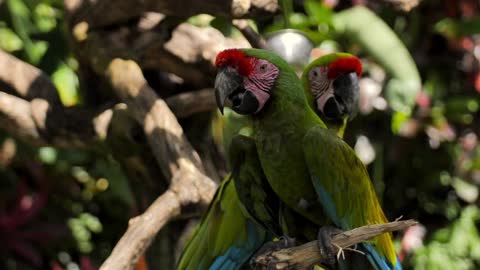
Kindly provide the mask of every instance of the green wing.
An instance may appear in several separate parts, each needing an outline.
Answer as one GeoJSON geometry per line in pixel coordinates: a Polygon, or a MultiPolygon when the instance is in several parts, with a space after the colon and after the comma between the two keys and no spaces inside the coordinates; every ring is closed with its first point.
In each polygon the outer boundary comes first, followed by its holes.
{"type": "Polygon", "coordinates": [[[233,169],[232,174],[235,179],[236,190],[240,200],[245,209],[250,215],[254,219],[271,233],[277,236],[282,234],[282,230],[279,221],[279,212],[281,201],[272,189],[265,176],[259,158],[255,142],[252,138],[240,135],[237,135],[232,139],[230,151],[230,159],[233,169]]]}
{"type": "Polygon", "coordinates": [[[227,176],[217,191],[211,204],[197,228],[193,234],[191,239],[184,249],[179,261],[177,269],[201,270],[206,269],[239,269],[250,257],[266,240],[267,234],[265,230],[251,219],[241,205],[235,189],[234,178],[227,176]]]}
{"type": "MultiPolygon", "coordinates": [[[[388,222],[379,203],[375,192],[365,167],[350,147],[333,132],[320,127],[312,127],[305,136],[303,142],[305,157],[312,181],[325,212],[335,225],[342,229],[347,230],[366,225],[388,222]]],[[[373,239],[371,245],[380,258],[386,258],[391,265],[396,265],[396,258],[392,240],[390,234],[385,233],[373,239]]]]}

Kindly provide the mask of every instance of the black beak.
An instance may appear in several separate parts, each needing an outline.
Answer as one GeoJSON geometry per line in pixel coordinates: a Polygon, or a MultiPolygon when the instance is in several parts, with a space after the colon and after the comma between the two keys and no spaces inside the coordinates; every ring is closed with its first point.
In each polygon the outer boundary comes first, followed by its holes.
{"type": "Polygon", "coordinates": [[[232,68],[226,67],[219,70],[216,77],[214,86],[217,105],[221,113],[223,114],[223,110],[225,105],[225,100],[235,92],[243,87],[243,78],[236,70],[232,68]]]}
{"type": "Polygon", "coordinates": [[[348,116],[350,120],[356,115],[358,106],[359,96],[359,79],[357,73],[353,72],[349,72],[351,73],[346,73],[336,78],[333,82],[334,97],[331,97],[325,104],[323,111],[326,117],[335,120],[341,120],[343,117],[348,116]]]}
{"type": "Polygon", "coordinates": [[[223,110],[227,99],[231,102],[232,108],[237,113],[246,115],[255,113],[259,107],[259,103],[257,99],[253,93],[245,90],[243,82],[243,78],[234,68],[227,67],[218,71],[215,81],[215,93],[217,105],[223,115],[223,110]]]}

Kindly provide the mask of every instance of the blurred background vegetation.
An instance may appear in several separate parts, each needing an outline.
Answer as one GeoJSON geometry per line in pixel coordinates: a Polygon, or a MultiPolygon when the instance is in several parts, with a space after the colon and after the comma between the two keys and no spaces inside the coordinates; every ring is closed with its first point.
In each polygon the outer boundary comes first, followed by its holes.
{"type": "MultiPolygon", "coordinates": [[[[262,35],[289,27],[304,31],[315,43],[312,57],[335,51],[348,51],[361,57],[365,70],[361,85],[360,112],[347,129],[346,139],[368,167],[378,195],[390,220],[400,217],[417,219],[422,224],[396,236],[396,243],[405,269],[480,269],[480,211],[479,206],[480,168],[480,147],[478,143],[480,131],[480,3],[473,0],[425,0],[413,9],[387,4],[407,1],[323,0],[294,1],[291,10],[273,17],[249,21],[262,35]]],[[[0,132],[0,269],[97,269],[126,229],[129,218],[142,212],[164,187],[151,188],[153,183],[132,181],[116,158],[103,149],[87,150],[74,150],[45,147],[37,148],[21,142],[4,131],[0,132]]],[[[69,46],[64,19],[63,1],[0,0],[0,48],[39,68],[51,77],[65,107],[85,103],[77,72],[79,65],[69,46]]],[[[233,37],[241,35],[226,18],[198,15],[187,20],[195,26],[216,28],[226,36],[233,37]]],[[[162,241],[156,241],[147,255],[150,268],[157,269],[154,262],[161,254],[162,241]]],[[[218,113],[213,111],[202,116],[213,120],[213,136],[218,145],[218,113]]],[[[160,234],[180,235],[180,229],[171,227],[160,234]]],[[[192,127],[192,119],[181,122],[192,127]]],[[[137,269],[147,269],[141,263],[137,269]]]]}

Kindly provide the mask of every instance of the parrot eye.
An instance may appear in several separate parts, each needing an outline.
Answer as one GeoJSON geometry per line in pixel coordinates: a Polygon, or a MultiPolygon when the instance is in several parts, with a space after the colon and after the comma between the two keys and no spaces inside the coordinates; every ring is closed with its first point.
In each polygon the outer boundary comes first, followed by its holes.
{"type": "Polygon", "coordinates": [[[318,67],[316,67],[312,69],[309,74],[309,78],[312,80],[316,80],[320,78],[321,76],[321,74],[322,70],[318,67]]]}
{"type": "Polygon", "coordinates": [[[267,64],[263,63],[265,64],[260,65],[260,67],[259,67],[261,72],[265,72],[267,69],[267,64]]]}

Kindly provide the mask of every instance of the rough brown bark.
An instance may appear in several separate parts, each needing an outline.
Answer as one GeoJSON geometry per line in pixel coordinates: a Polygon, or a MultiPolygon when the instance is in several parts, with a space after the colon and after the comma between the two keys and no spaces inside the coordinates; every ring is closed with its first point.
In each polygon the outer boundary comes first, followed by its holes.
{"type": "MultiPolygon", "coordinates": [[[[298,270],[309,269],[313,266],[321,263],[325,259],[319,251],[317,241],[313,241],[303,245],[272,252],[258,256],[252,260],[254,269],[285,270],[298,270]]],[[[340,248],[345,249],[387,232],[403,230],[418,223],[417,221],[411,220],[407,220],[403,221],[397,221],[384,224],[378,224],[361,227],[335,235],[332,240],[332,243],[338,252],[340,248]]],[[[341,253],[340,252],[337,259],[342,260],[341,253]]]]}
{"type": "Polygon", "coordinates": [[[57,105],[61,103],[55,87],[47,75],[37,68],[20,60],[4,51],[0,49],[0,73],[0,80],[11,87],[15,92],[15,94],[28,100],[39,98],[47,100],[51,103],[57,105]]]}
{"type": "MultiPolygon", "coordinates": [[[[62,107],[54,85],[50,81],[50,79],[37,68],[26,63],[5,52],[0,50],[0,66],[7,65],[12,68],[0,69],[0,80],[9,86],[17,96],[0,92],[0,123],[10,134],[15,135],[28,143],[32,143],[36,145],[51,145],[63,147],[91,147],[107,138],[112,117],[117,110],[125,107],[89,108],[74,107],[66,108],[62,107]]],[[[165,100],[167,104],[177,117],[188,117],[196,113],[215,110],[215,102],[212,88],[201,89],[201,90],[184,93],[170,97],[165,100]]]]}
{"type": "Polygon", "coordinates": [[[196,153],[186,139],[180,126],[164,101],[158,97],[148,85],[142,74],[140,67],[134,61],[128,60],[114,59],[108,67],[107,75],[115,91],[122,100],[126,102],[133,116],[144,128],[145,134],[159,165],[167,178],[171,177],[170,186],[145,213],[131,221],[129,228],[117,244],[110,257],[106,260],[100,269],[133,269],[140,255],[147,249],[156,233],[171,219],[179,215],[183,206],[197,203],[208,204],[213,196],[216,186],[213,181],[203,174],[203,166],[196,153]]]}
{"type": "Polygon", "coordinates": [[[375,0],[375,2],[383,2],[392,5],[396,8],[402,10],[406,12],[408,12],[414,8],[419,4],[421,0],[375,0]]]}
{"type": "Polygon", "coordinates": [[[146,12],[158,12],[163,14],[186,18],[196,14],[204,13],[221,16],[237,18],[246,17],[267,16],[276,13],[279,9],[279,5],[277,0],[206,0],[202,1],[180,0],[119,0],[115,1],[103,0],[90,1],[74,0],[65,0],[65,6],[71,11],[76,13],[74,19],[75,23],[84,21],[92,28],[121,23],[139,17],[146,12]]]}
{"type": "Polygon", "coordinates": [[[31,111],[30,102],[2,92],[0,92],[0,126],[11,134],[14,134],[25,141],[28,141],[35,145],[44,145],[46,142],[41,137],[33,120],[31,111]]]}
{"type": "Polygon", "coordinates": [[[112,59],[117,57],[135,60],[142,68],[159,70],[177,75],[186,83],[199,87],[210,86],[215,71],[213,65],[217,53],[223,49],[237,47],[250,47],[246,39],[234,39],[226,38],[217,30],[209,27],[201,28],[185,23],[176,26],[171,35],[154,29],[145,31],[135,26],[125,27],[107,31],[101,30],[80,34],[74,34],[75,47],[80,58],[86,65],[90,65],[97,74],[102,75],[112,59]]]}

